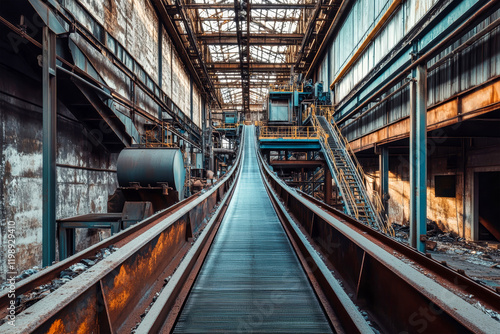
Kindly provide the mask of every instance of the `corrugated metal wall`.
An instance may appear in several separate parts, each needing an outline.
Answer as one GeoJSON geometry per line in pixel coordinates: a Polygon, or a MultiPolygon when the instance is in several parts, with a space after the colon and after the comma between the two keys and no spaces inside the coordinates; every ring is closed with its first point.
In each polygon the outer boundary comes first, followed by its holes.
{"type": "MultiPolygon", "coordinates": [[[[418,22],[438,0],[408,0],[403,2],[386,25],[371,43],[362,55],[339,83],[336,90],[335,102],[337,103],[351,92],[351,91],[392,49],[418,22]]],[[[325,83],[330,84],[352,56],[366,37],[390,6],[393,0],[359,0],[353,6],[342,26],[334,39],[329,51],[330,55],[325,55],[319,68],[324,67],[325,63],[330,62],[330,72],[324,79],[325,83]]]]}
{"type": "MultiPolygon", "coordinates": [[[[500,30],[496,28],[478,41],[428,73],[428,107],[441,102],[460,92],[483,83],[500,74],[500,30]]],[[[336,86],[335,104],[347,96],[353,89],[389,53],[438,1],[434,0],[406,0],[396,11],[389,21],[347,73],[336,86]]],[[[318,78],[329,85],[353,54],[369,32],[387,9],[392,1],[377,0],[373,1],[359,0],[353,7],[334,40],[330,49],[325,55],[317,70],[318,78]],[[327,68],[328,63],[330,67],[329,74],[327,68]]],[[[406,87],[387,100],[372,109],[355,122],[349,121],[343,130],[348,139],[352,140],[372,132],[409,115],[409,89],[406,87]]],[[[429,62],[427,67],[431,68],[440,59],[456,48],[500,16],[500,11],[497,11],[462,38],[429,62]]],[[[401,87],[400,84],[379,98],[382,99],[401,87]]]]}
{"type": "MultiPolygon", "coordinates": [[[[462,91],[466,90],[483,83],[494,77],[500,75],[500,29],[497,27],[479,40],[473,45],[467,48],[428,73],[428,107],[441,102],[453,96],[462,91]]],[[[496,11],[487,19],[473,29],[459,40],[442,52],[435,58],[428,62],[428,68],[430,68],[438,61],[486,27],[489,24],[500,17],[500,11],[496,11]]]]}

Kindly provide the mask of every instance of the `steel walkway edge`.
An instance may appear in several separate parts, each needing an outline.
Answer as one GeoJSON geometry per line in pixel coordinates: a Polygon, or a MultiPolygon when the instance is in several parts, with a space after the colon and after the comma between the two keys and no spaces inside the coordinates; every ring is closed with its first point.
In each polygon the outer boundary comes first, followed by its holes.
{"type": "Polygon", "coordinates": [[[166,314],[174,312],[167,301],[176,285],[164,290],[139,327],[137,332],[144,333],[162,332],[187,333],[234,333],[241,332],[264,333],[327,333],[332,332],[330,324],[282,227],[265,190],[258,167],[255,147],[254,126],[245,128],[244,153],[241,174],[222,222],[199,271],[191,275],[194,282],[189,288],[189,294],[177,304],[182,310],[175,320],[166,314]]]}

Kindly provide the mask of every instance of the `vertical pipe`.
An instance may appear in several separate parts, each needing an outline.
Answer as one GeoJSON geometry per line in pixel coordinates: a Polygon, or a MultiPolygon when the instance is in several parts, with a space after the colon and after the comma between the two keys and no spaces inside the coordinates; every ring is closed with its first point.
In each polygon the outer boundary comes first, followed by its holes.
{"type": "Polygon", "coordinates": [[[207,140],[206,121],[207,121],[206,116],[206,109],[205,100],[206,99],[202,98],[201,103],[202,109],[202,113],[201,117],[202,117],[201,121],[202,129],[202,150],[203,164],[202,168],[206,169],[208,166],[207,167],[205,161],[206,156],[207,140]]]}
{"type": "Polygon", "coordinates": [[[43,266],[48,266],[52,264],[55,259],[56,217],[56,166],[57,134],[57,106],[56,83],[56,35],[46,25],[43,29],[43,74],[42,78],[43,94],[43,203],[42,246],[43,250],[42,252],[43,266]]]}
{"type": "Polygon", "coordinates": [[[381,151],[380,153],[379,160],[380,182],[381,182],[380,187],[380,198],[382,199],[382,203],[386,214],[388,211],[388,205],[389,183],[389,151],[387,147],[381,147],[381,151]]]}
{"type": "Polygon", "coordinates": [[[426,131],[427,75],[425,65],[419,65],[413,70],[414,81],[410,84],[411,104],[411,108],[410,121],[411,125],[410,134],[410,230],[410,245],[416,248],[421,252],[425,252],[425,240],[427,219],[426,214],[427,209],[426,196],[427,185],[426,184],[427,153],[426,149],[427,137],[426,131]]]}
{"type": "Polygon", "coordinates": [[[417,146],[416,148],[418,168],[417,179],[417,230],[417,249],[422,252],[425,252],[425,240],[427,229],[427,182],[427,133],[426,129],[427,117],[427,71],[425,63],[417,66],[416,71],[417,84],[416,89],[416,140],[417,146]]]}
{"type": "Polygon", "coordinates": [[[213,145],[213,141],[212,122],[212,111],[210,107],[208,111],[209,115],[208,133],[209,147],[209,169],[214,172],[215,172],[214,167],[214,160],[213,145]]]}
{"type": "Polygon", "coordinates": [[[416,226],[417,222],[416,215],[416,200],[417,196],[416,185],[416,179],[417,173],[416,168],[417,164],[416,159],[416,86],[415,82],[413,79],[410,85],[410,130],[409,147],[410,145],[409,156],[410,164],[409,168],[410,190],[410,213],[409,217],[410,227],[409,244],[413,247],[417,248],[417,231],[416,226]]]}
{"type": "Polygon", "coordinates": [[[190,115],[191,121],[195,122],[194,121],[193,116],[194,115],[193,104],[193,80],[191,75],[190,77],[190,115]]]}

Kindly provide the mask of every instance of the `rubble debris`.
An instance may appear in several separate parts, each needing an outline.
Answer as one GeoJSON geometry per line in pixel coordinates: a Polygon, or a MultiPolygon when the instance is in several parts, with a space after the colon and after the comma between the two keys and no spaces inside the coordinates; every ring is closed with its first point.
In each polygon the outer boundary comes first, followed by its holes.
{"type": "Polygon", "coordinates": [[[477,308],[483,312],[487,314],[494,319],[498,321],[500,321],[500,314],[490,309],[488,309],[479,302],[476,302],[476,303],[472,305],[477,308]]]}
{"type": "Polygon", "coordinates": [[[437,242],[435,241],[428,240],[425,242],[426,250],[435,250],[437,246],[437,242]]]}
{"type": "MultiPolygon", "coordinates": [[[[32,290],[16,297],[16,314],[18,314],[56,290],[64,284],[70,281],[103,259],[119,249],[112,245],[108,247],[100,249],[95,256],[89,259],[84,259],[79,262],[74,264],[68,268],[61,271],[58,278],[54,279],[50,283],[39,286],[32,290]]],[[[40,267],[33,267],[33,268],[23,271],[20,275],[16,277],[16,283],[40,271],[40,267]]],[[[8,318],[0,319],[0,325],[6,322],[8,318]]],[[[6,287],[8,283],[3,283],[0,286],[0,290],[6,287]]]]}
{"type": "MultiPolygon", "coordinates": [[[[34,267],[26,270],[25,270],[20,274],[14,278],[16,283],[31,276],[35,274],[41,270],[41,268],[37,266],[34,267]]],[[[7,281],[0,284],[0,291],[1,291],[9,286],[10,286],[10,282],[7,282],[7,281]]]]}

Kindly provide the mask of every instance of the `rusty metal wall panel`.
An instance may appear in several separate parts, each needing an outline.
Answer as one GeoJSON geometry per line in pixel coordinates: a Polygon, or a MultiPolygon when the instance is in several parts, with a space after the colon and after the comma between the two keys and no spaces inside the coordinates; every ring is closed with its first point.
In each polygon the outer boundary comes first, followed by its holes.
{"type": "MultiPolygon", "coordinates": [[[[190,117],[189,86],[189,77],[181,60],[175,54],[172,58],[172,44],[168,35],[163,28],[162,39],[162,78],[159,78],[158,39],[158,18],[149,0],[107,0],[105,4],[97,0],[85,0],[80,2],[70,1],[64,1],[65,8],[96,38],[110,49],[141,81],[152,89],[161,82],[163,91],[169,96],[184,114],[190,117]]],[[[149,99],[137,102],[155,117],[158,113],[158,106],[149,99]]],[[[115,83],[113,78],[106,76],[106,84],[113,87],[115,83]]],[[[119,90],[121,95],[127,96],[131,89],[127,91],[119,90]]]]}
{"type": "Polygon", "coordinates": [[[342,130],[343,134],[351,141],[384,127],[398,120],[409,116],[409,110],[410,106],[409,101],[409,90],[408,85],[400,90],[401,84],[399,84],[381,97],[383,99],[394,92],[394,94],[386,100],[366,113],[359,121],[351,123],[342,130]]]}

